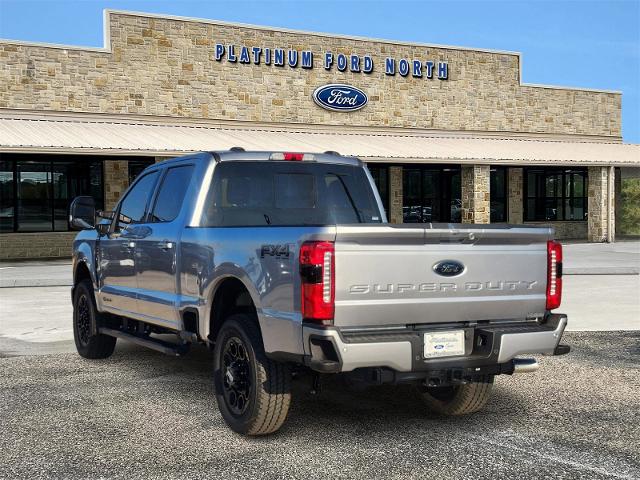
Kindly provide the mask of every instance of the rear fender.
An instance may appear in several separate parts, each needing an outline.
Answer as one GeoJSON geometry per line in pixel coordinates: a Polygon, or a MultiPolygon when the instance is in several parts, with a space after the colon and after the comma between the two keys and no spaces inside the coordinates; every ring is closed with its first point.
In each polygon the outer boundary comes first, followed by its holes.
{"type": "MultiPolygon", "coordinates": [[[[219,288],[225,280],[232,279],[240,281],[248,292],[257,314],[259,321],[262,316],[262,303],[258,292],[251,280],[244,270],[233,264],[224,264],[215,269],[215,280],[208,285],[202,293],[202,297],[207,299],[205,310],[200,317],[199,322],[200,331],[203,332],[202,338],[208,338],[211,331],[211,326],[210,322],[214,298],[219,288]]],[[[262,333],[262,324],[260,327],[262,333]]]]}

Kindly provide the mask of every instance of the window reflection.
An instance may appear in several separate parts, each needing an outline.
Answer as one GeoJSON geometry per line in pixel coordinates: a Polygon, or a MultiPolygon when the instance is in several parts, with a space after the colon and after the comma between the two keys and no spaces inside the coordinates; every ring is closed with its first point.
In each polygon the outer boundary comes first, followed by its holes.
{"type": "Polygon", "coordinates": [[[412,167],[403,168],[403,223],[453,222],[458,224],[461,220],[461,194],[460,171],[459,167],[412,167]]]}
{"type": "Polygon", "coordinates": [[[103,167],[104,157],[50,155],[4,154],[0,163],[0,232],[34,232],[65,231],[69,230],[68,217],[68,210],[70,203],[77,195],[92,195],[98,209],[103,208],[103,167]]]}
{"type": "Polygon", "coordinates": [[[6,161],[0,161],[0,232],[10,232],[14,230],[15,205],[14,198],[15,189],[14,188],[14,176],[13,163],[6,161]]]}
{"type": "Polygon", "coordinates": [[[17,192],[18,202],[17,216],[18,224],[18,231],[24,232],[45,231],[52,231],[51,178],[50,163],[30,162],[19,162],[17,170],[18,176],[17,182],[18,186],[17,192]]]}
{"type": "Polygon", "coordinates": [[[525,221],[560,221],[585,220],[587,216],[587,169],[537,168],[526,168],[525,173],[526,197],[525,202],[525,221]]]}
{"type": "Polygon", "coordinates": [[[490,167],[490,221],[491,223],[507,221],[507,180],[507,167],[490,167]]]}

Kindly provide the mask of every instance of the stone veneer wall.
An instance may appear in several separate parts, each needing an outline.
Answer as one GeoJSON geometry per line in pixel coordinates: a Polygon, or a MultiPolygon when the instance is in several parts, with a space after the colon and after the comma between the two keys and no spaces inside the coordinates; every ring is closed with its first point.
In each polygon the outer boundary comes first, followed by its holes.
{"type": "Polygon", "coordinates": [[[55,232],[33,233],[6,233],[0,234],[0,260],[8,260],[42,258],[70,257],[72,249],[72,242],[78,232],[55,232]]]}
{"type": "Polygon", "coordinates": [[[509,224],[522,224],[524,220],[523,187],[523,168],[513,167],[508,167],[507,181],[508,197],[507,201],[508,205],[508,214],[507,219],[509,224]]]}
{"type": "Polygon", "coordinates": [[[114,208],[123,192],[127,189],[129,184],[128,173],[128,161],[124,160],[108,160],[104,162],[104,183],[105,205],[105,210],[111,210],[114,208]]]}
{"type": "Polygon", "coordinates": [[[486,224],[490,223],[490,169],[489,165],[463,165],[461,173],[461,183],[462,223],[467,223],[486,224]]]}
{"type": "Polygon", "coordinates": [[[403,169],[399,166],[389,166],[389,216],[388,221],[391,223],[399,224],[403,223],[403,169]]]}
{"type": "Polygon", "coordinates": [[[353,39],[161,18],[112,12],[109,16],[110,52],[60,48],[0,42],[0,108],[153,115],[250,121],[385,127],[402,127],[472,131],[490,131],[621,136],[621,94],[520,85],[520,58],[515,54],[422,46],[353,39]],[[313,51],[314,69],[220,62],[215,60],[214,48],[216,43],[313,51]],[[325,110],[314,104],[310,96],[316,87],[329,83],[349,83],[366,91],[370,101],[365,108],[347,114],[325,110]],[[385,57],[448,62],[448,80],[384,75],[385,57]],[[335,53],[371,55],[375,69],[369,74],[323,69],[322,58],[324,51],[335,53]]]}
{"type": "MultiPolygon", "coordinates": [[[[609,167],[588,167],[588,240],[591,242],[602,242],[607,240],[609,227],[608,219],[609,205],[609,193],[608,189],[609,167]]],[[[615,225],[615,218],[612,217],[612,225],[615,225]]],[[[611,216],[615,215],[615,211],[611,211],[611,216]]],[[[615,205],[615,198],[611,204],[615,205]]],[[[615,195],[615,187],[612,194],[615,195]]]]}
{"type": "Polygon", "coordinates": [[[587,240],[587,221],[555,221],[553,222],[525,222],[525,226],[540,226],[551,227],[555,229],[555,239],[580,240],[587,240]]]}

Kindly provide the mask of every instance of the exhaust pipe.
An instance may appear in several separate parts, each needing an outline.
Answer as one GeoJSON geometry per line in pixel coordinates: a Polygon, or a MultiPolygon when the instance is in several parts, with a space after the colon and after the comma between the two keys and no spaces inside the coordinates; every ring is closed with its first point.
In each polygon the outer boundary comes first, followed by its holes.
{"type": "Polygon", "coordinates": [[[514,369],[513,373],[531,373],[537,371],[539,368],[539,364],[535,359],[531,358],[525,359],[514,359],[513,362],[514,369]]]}

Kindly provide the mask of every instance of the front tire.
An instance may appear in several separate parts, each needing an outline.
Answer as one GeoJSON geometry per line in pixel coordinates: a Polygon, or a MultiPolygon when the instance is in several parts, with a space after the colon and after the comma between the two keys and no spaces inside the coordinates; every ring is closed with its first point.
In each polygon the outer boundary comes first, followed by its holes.
{"type": "Polygon", "coordinates": [[[75,287],[73,301],[73,329],[76,348],[78,352],[82,357],[90,359],[103,359],[111,356],[115,348],[116,338],[101,334],[91,335],[92,325],[96,323],[100,317],[96,307],[92,284],[89,280],[83,280],[75,287]]]}
{"type": "Polygon", "coordinates": [[[273,361],[266,357],[258,324],[254,317],[243,314],[237,314],[228,318],[223,325],[217,337],[214,352],[214,378],[217,402],[223,418],[230,428],[240,434],[253,436],[270,434],[278,430],[285,421],[291,401],[290,384],[291,374],[286,364],[273,361]]]}
{"type": "Polygon", "coordinates": [[[487,375],[480,378],[479,381],[460,385],[441,387],[426,387],[419,393],[425,404],[432,410],[443,415],[456,416],[470,414],[481,410],[487,403],[490,397],[493,385],[494,375],[487,375]]]}

